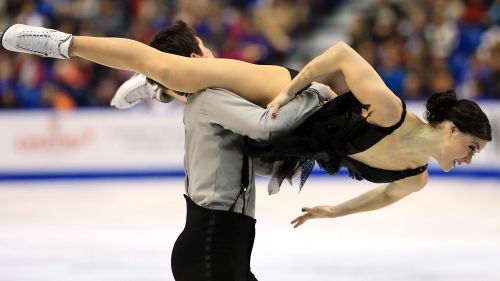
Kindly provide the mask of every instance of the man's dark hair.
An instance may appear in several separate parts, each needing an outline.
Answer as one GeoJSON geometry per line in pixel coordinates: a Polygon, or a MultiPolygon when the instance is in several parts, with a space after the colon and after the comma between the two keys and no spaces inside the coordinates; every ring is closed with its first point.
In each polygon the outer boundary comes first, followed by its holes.
{"type": "Polygon", "coordinates": [[[198,42],[195,31],[189,27],[187,25],[184,21],[178,20],[176,23],[163,29],[157,33],[148,45],[163,52],[169,53],[177,55],[189,57],[193,53],[200,55],[202,55],[202,51],[199,47],[198,42]]]}
{"type": "MultiPolygon", "coordinates": [[[[163,29],[157,33],[149,44],[152,47],[163,52],[188,57],[193,53],[200,55],[202,55],[202,52],[199,46],[195,31],[188,26],[184,21],[178,20],[177,22],[163,29]]],[[[150,83],[158,85],[163,88],[166,88],[149,77],[147,79],[150,83]]]]}

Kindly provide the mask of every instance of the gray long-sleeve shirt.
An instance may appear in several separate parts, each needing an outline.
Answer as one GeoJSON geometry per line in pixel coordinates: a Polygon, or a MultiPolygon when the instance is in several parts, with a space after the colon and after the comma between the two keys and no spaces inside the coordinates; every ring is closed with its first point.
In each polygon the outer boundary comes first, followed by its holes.
{"type": "MultiPolygon", "coordinates": [[[[186,193],[197,204],[207,208],[221,210],[229,210],[239,195],[242,175],[243,159],[242,149],[244,139],[242,135],[258,140],[266,140],[273,134],[292,131],[320,107],[319,97],[313,93],[303,93],[281,108],[276,119],[271,118],[271,112],[252,103],[227,90],[218,88],[205,90],[201,93],[190,95],[184,112],[185,137],[185,149],[186,193]]],[[[249,186],[245,194],[246,204],[245,212],[242,212],[244,198],[240,196],[236,204],[234,211],[253,217],[255,212],[255,172],[252,158],[250,159],[249,168],[249,186]]],[[[266,167],[254,167],[263,174],[266,167]]]]}

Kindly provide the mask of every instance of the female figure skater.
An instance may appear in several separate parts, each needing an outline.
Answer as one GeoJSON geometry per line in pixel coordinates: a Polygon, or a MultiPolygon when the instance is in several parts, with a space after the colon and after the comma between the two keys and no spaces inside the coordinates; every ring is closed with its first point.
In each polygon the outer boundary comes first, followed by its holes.
{"type": "Polygon", "coordinates": [[[289,71],[283,67],[255,65],[228,59],[193,59],[165,53],[133,40],[118,38],[102,38],[73,36],[57,31],[15,24],[4,32],[1,44],[8,50],[58,58],[79,57],[114,68],[141,73],[170,89],[181,92],[195,93],[206,88],[217,87],[225,88],[262,107],[268,106],[275,117],[279,107],[289,101],[298,92],[321,75],[342,71],[351,92],[338,97],[325,104],[294,131],[264,142],[255,142],[248,146],[247,154],[271,161],[282,161],[281,165],[273,175],[280,181],[301,170],[301,185],[305,181],[315,161],[329,173],[335,174],[341,166],[347,167],[352,177],[387,184],[374,189],[337,206],[323,206],[302,209],[306,213],[291,222],[296,227],[313,218],[332,218],[385,207],[424,187],[428,179],[426,167],[430,157],[434,158],[443,170],[448,171],[456,165],[470,164],[473,156],[482,150],[491,139],[491,128],[487,117],[475,102],[463,99],[458,101],[453,92],[434,94],[428,100],[426,118],[429,123],[424,123],[414,114],[407,111],[405,105],[383,82],[377,73],[364,59],[345,43],[337,43],[307,64],[292,81],[289,71]]]}

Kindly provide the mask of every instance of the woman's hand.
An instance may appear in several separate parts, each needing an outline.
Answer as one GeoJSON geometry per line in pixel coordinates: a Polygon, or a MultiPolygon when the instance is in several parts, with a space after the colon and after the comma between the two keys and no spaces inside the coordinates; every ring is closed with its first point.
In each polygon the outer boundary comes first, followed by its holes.
{"type": "Polygon", "coordinates": [[[271,109],[272,114],[272,118],[276,118],[277,117],[277,113],[280,107],[286,104],[292,99],[294,98],[294,95],[285,90],[286,91],[283,91],[270,102],[267,106],[268,109],[271,109]]]}
{"type": "Polygon", "coordinates": [[[294,228],[296,228],[304,223],[308,220],[310,219],[325,218],[331,218],[335,216],[333,216],[332,207],[330,206],[319,206],[311,208],[306,207],[302,208],[302,212],[306,213],[298,217],[291,221],[291,224],[294,224],[294,228]]]}
{"type": "MultiPolygon", "coordinates": [[[[285,90],[268,104],[267,108],[271,108],[272,117],[276,119],[278,111],[280,107],[286,104],[296,96],[294,94],[290,94],[289,90],[285,90]]],[[[318,93],[320,101],[326,101],[337,97],[337,94],[328,86],[321,83],[316,82],[312,82],[309,88],[315,89],[318,93]]]]}

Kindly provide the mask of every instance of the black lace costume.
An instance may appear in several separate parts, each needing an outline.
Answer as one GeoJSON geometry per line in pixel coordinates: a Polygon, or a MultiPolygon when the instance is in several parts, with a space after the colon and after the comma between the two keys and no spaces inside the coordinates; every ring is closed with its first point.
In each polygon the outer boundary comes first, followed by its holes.
{"type": "Polygon", "coordinates": [[[333,175],[337,173],[341,167],[346,167],[351,177],[360,180],[364,179],[376,183],[386,183],[391,182],[422,173],[427,169],[427,165],[413,169],[399,170],[388,170],[371,167],[363,163],[350,158],[349,155],[365,151],[399,128],[406,118],[406,104],[402,101],[403,111],[399,122],[389,127],[382,127],[369,123],[361,114],[363,106],[352,93],[348,92],[324,104],[321,109],[310,117],[296,129],[289,134],[277,136],[265,142],[247,139],[246,154],[276,163],[269,188],[270,194],[278,192],[281,184],[285,178],[290,181],[293,176],[300,172],[300,187],[301,189],[316,163],[324,170],[333,175]]]}

